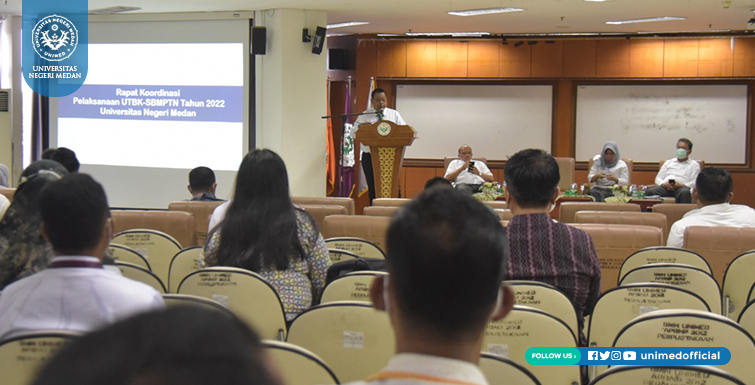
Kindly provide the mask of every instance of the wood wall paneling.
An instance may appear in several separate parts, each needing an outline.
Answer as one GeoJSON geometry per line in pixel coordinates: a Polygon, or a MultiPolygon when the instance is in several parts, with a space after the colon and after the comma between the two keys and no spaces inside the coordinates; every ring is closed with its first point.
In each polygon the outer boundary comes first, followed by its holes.
{"type": "Polygon", "coordinates": [[[714,39],[699,39],[698,66],[698,77],[728,77],[733,75],[733,58],[732,39],[728,38],[718,38],[714,39]]]}
{"type": "Polygon", "coordinates": [[[527,45],[526,43],[517,47],[511,41],[509,45],[499,45],[499,76],[502,78],[527,78],[531,76],[531,46],[527,45]]]}
{"type": "Polygon", "coordinates": [[[468,44],[468,77],[473,78],[495,78],[499,76],[499,47],[502,45],[497,41],[470,41],[468,44]]]}
{"type": "Polygon", "coordinates": [[[403,174],[406,175],[405,192],[402,189],[402,197],[413,198],[423,191],[425,183],[430,179],[436,176],[436,172],[435,168],[427,168],[403,167],[403,174]]]}
{"type": "Polygon", "coordinates": [[[381,77],[407,77],[407,41],[398,40],[377,41],[377,57],[376,76],[381,77]]]}
{"type": "Polygon", "coordinates": [[[630,77],[662,77],[664,66],[664,44],[663,40],[630,40],[630,77]]]}
{"type": "Polygon", "coordinates": [[[563,41],[555,41],[551,43],[541,41],[537,44],[532,46],[532,68],[531,73],[532,77],[559,77],[563,76],[563,64],[564,46],[563,41]]]}
{"type": "Polygon", "coordinates": [[[596,76],[597,41],[593,40],[570,40],[563,43],[563,76],[566,77],[592,78],[596,76]]]}
{"type": "Polygon", "coordinates": [[[664,41],[664,56],[663,58],[664,70],[663,77],[697,77],[698,73],[699,39],[668,39],[664,41]]]}
{"type": "Polygon", "coordinates": [[[598,40],[596,46],[596,76],[600,78],[618,78],[629,77],[630,73],[630,60],[631,44],[629,40],[621,39],[619,40],[598,40]]]}
{"type": "Polygon", "coordinates": [[[464,41],[439,41],[437,44],[437,67],[436,74],[439,77],[454,78],[463,78],[468,76],[468,42],[464,41]]]}
{"type": "Polygon", "coordinates": [[[437,77],[437,41],[411,41],[407,43],[407,56],[406,61],[407,73],[407,77],[416,77],[420,78],[425,77],[437,77]]]}
{"type": "Polygon", "coordinates": [[[734,51],[733,76],[755,76],[755,39],[751,38],[735,38],[734,51]]]}

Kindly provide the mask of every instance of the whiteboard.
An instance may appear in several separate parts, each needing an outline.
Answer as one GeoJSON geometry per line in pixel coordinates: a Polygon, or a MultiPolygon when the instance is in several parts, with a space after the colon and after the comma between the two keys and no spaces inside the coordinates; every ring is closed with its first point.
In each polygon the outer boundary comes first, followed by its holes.
{"type": "Polygon", "coordinates": [[[611,140],[617,142],[622,157],[631,158],[636,162],[654,162],[675,157],[675,146],[679,138],[687,137],[695,144],[689,157],[698,160],[704,160],[708,163],[746,164],[748,101],[748,87],[743,85],[585,85],[577,87],[576,138],[576,161],[586,161],[600,152],[605,142],[611,140]]]}
{"type": "Polygon", "coordinates": [[[457,155],[459,147],[464,144],[471,146],[475,156],[498,160],[503,160],[524,148],[538,148],[550,150],[551,145],[553,93],[551,85],[397,85],[396,107],[406,122],[418,131],[418,138],[406,151],[405,158],[423,158],[442,159],[447,156],[457,155]]]}

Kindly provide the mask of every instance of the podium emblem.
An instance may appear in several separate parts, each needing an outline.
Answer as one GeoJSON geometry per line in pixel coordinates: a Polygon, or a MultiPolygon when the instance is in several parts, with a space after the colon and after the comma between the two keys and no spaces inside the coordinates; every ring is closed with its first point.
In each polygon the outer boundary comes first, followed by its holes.
{"type": "Polygon", "coordinates": [[[390,124],[383,122],[384,123],[380,123],[377,127],[377,131],[381,136],[385,136],[389,135],[391,131],[391,127],[390,124]]]}

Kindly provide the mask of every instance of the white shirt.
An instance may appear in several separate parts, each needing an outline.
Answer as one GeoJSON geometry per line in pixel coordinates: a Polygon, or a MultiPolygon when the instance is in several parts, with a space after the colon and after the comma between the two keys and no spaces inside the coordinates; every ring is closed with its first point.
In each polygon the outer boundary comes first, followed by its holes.
{"type": "MultiPolygon", "coordinates": [[[[354,124],[355,128],[352,133],[354,137],[359,128],[360,124],[368,123],[372,124],[378,121],[378,117],[374,108],[370,108],[364,111],[367,115],[362,115],[358,117],[354,124]]],[[[400,125],[406,125],[406,123],[403,119],[399,112],[393,109],[385,108],[383,111],[383,120],[387,120],[400,125]]],[[[361,144],[361,151],[365,153],[370,153],[369,146],[361,144]]]]}
{"type": "Polygon", "coordinates": [[[706,206],[687,212],[684,217],[673,224],[669,232],[667,246],[683,248],[684,240],[684,233],[686,228],[692,226],[724,227],[755,228],[755,210],[747,206],[741,205],[733,205],[726,203],[716,204],[706,206]]]}
{"type": "Polygon", "coordinates": [[[374,375],[374,379],[369,378],[364,381],[358,381],[345,384],[346,385],[364,385],[376,383],[383,385],[417,385],[421,384],[436,385],[440,383],[455,384],[462,383],[480,385],[488,385],[487,380],[477,365],[465,361],[429,355],[412,353],[401,353],[392,357],[387,366],[380,372],[374,375]]]}
{"type": "MultiPolygon", "coordinates": [[[[47,269],[13,283],[5,288],[0,297],[0,340],[25,332],[51,329],[84,332],[89,332],[142,312],[163,309],[165,306],[161,294],[148,285],[124,277],[101,268],[83,267],[60,267],[47,269]]],[[[82,261],[100,263],[96,257],[56,257],[52,261],[82,261]]]]}
{"type": "Polygon", "coordinates": [[[688,159],[683,162],[679,161],[677,158],[673,158],[666,161],[661,168],[655,179],[655,183],[658,187],[670,180],[668,179],[674,179],[676,183],[680,183],[690,188],[694,187],[695,182],[700,171],[700,165],[696,160],[688,159]]]}
{"type": "MultiPolygon", "coordinates": [[[[604,173],[616,176],[619,180],[617,185],[625,186],[628,184],[629,178],[629,173],[627,164],[623,160],[619,159],[615,166],[610,168],[604,167],[601,166],[601,155],[596,155],[593,159],[593,164],[588,174],[588,181],[592,180],[593,176],[599,173],[604,173]]],[[[616,184],[614,181],[606,178],[599,178],[594,183],[594,187],[598,187],[607,188],[616,184]]]]}
{"type": "Polygon", "coordinates": [[[0,218],[1,220],[11,203],[8,199],[8,198],[1,194],[0,195],[0,218]]]}
{"type": "Polygon", "coordinates": [[[229,206],[232,200],[229,200],[216,207],[211,216],[209,221],[208,228],[208,234],[216,226],[222,221],[229,206]]]}
{"type": "MultiPolygon", "coordinates": [[[[464,169],[459,173],[454,181],[454,184],[482,184],[486,182],[480,175],[477,175],[468,171],[468,169],[464,169]]],[[[460,159],[455,159],[449,163],[449,165],[444,176],[445,177],[454,172],[463,166],[465,162],[460,159]]],[[[474,167],[482,174],[492,174],[487,166],[481,161],[474,160],[474,167]]]]}

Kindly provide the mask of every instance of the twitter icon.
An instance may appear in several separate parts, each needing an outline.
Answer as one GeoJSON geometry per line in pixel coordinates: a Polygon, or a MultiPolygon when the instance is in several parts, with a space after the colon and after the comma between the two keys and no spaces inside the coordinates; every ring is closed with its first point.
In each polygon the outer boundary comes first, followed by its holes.
{"type": "Polygon", "coordinates": [[[610,351],[605,351],[607,352],[599,352],[600,356],[600,360],[608,360],[608,359],[610,355],[610,351]]]}

